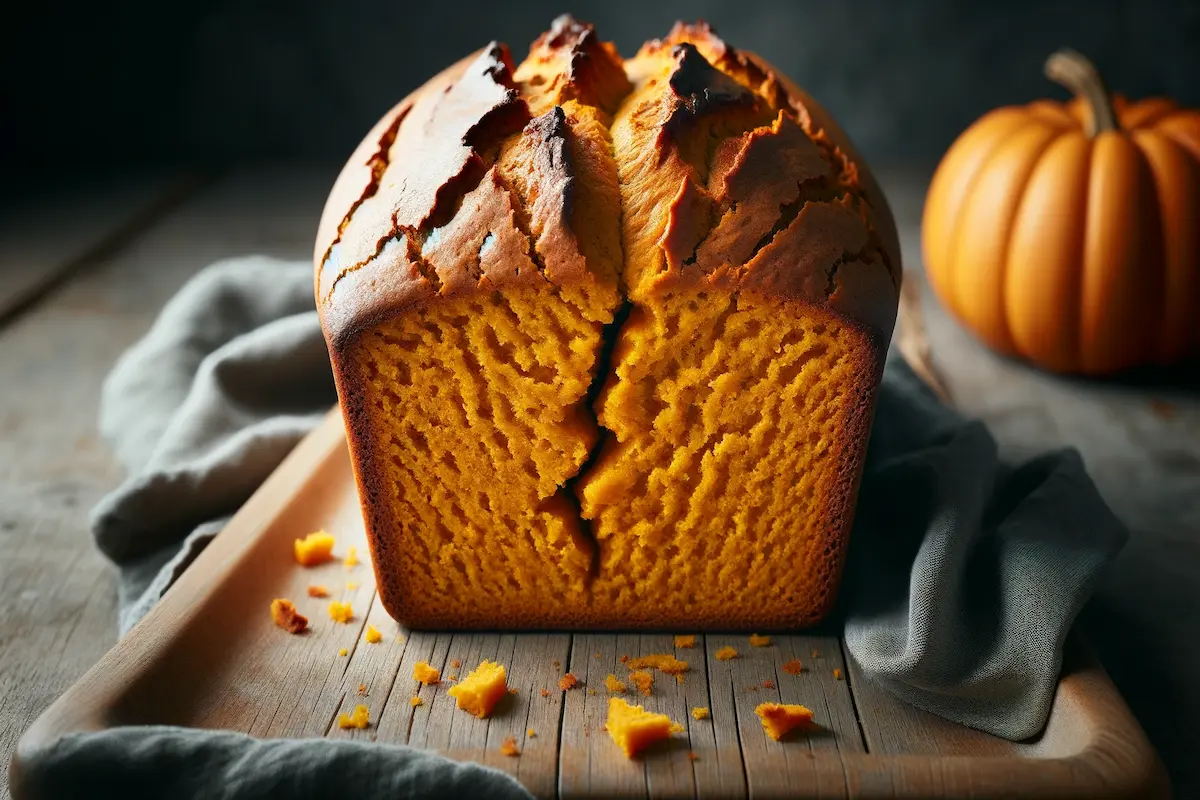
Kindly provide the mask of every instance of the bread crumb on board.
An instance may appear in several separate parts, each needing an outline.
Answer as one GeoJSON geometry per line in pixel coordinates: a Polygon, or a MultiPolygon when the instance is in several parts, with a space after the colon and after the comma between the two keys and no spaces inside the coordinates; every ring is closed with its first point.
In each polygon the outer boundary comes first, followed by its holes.
{"type": "Polygon", "coordinates": [[[372,625],[367,625],[365,636],[365,641],[372,644],[381,642],[383,637],[381,632],[372,625]]]}
{"type": "Polygon", "coordinates": [[[605,686],[608,692],[615,694],[623,694],[627,688],[625,683],[616,678],[615,674],[610,673],[605,680],[605,686]]]}
{"type": "Polygon", "coordinates": [[[656,669],[666,674],[677,675],[689,670],[688,662],[677,659],[673,654],[652,654],[632,659],[625,664],[630,670],[643,669],[656,669]]]}
{"type": "Polygon", "coordinates": [[[308,628],[308,619],[297,611],[294,605],[289,599],[277,598],[270,603],[270,614],[272,619],[277,626],[293,634],[303,633],[308,628]]]}
{"type": "Polygon", "coordinates": [[[440,671],[423,661],[419,661],[414,665],[413,672],[413,679],[423,684],[428,685],[437,684],[440,680],[440,671]]]}
{"type": "Polygon", "coordinates": [[[536,734],[535,730],[532,728],[528,728],[526,732],[526,738],[535,738],[536,734]]]}
{"type": "Polygon", "coordinates": [[[737,649],[731,646],[727,646],[718,649],[715,655],[716,659],[720,661],[732,660],[738,658],[739,656],[737,649]]]}
{"type": "Polygon", "coordinates": [[[791,731],[798,728],[805,730],[814,730],[818,727],[813,721],[813,711],[801,705],[770,703],[762,703],[756,707],[755,712],[760,718],[765,731],[772,740],[779,741],[791,731]]]}
{"type": "Polygon", "coordinates": [[[516,742],[515,737],[510,736],[505,738],[502,743],[500,749],[503,754],[507,756],[514,757],[520,756],[521,752],[516,742]]]}
{"type": "Polygon", "coordinates": [[[357,566],[360,562],[358,556],[356,547],[351,546],[347,548],[347,553],[343,561],[344,567],[351,568],[357,566]]]}
{"type": "Polygon", "coordinates": [[[572,673],[568,672],[559,680],[558,685],[559,689],[565,691],[570,690],[578,685],[578,678],[572,673]]]}
{"type": "Polygon", "coordinates": [[[771,637],[768,635],[764,635],[752,634],[749,638],[750,645],[754,647],[765,647],[771,645],[771,637]]]}
{"type": "Polygon", "coordinates": [[[843,678],[842,670],[837,668],[833,669],[833,676],[835,680],[841,681],[843,678]]]}
{"type": "Polygon", "coordinates": [[[608,734],[627,757],[632,758],[647,747],[659,741],[669,739],[674,723],[664,714],[647,712],[641,705],[631,706],[623,698],[611,697],[609,701],[608,715],[605,728],[608,734]]]}
{"type": "Polygon", "coordinates": [[[629,679],[643,696],[650,696],[651,694],[654,681],[654,677],[652,673],[648,671],[635,671],[630,673],[629,679]]]}
{"type": "Polygon", "coordinates": [[[458,684],[448,690],[448,695],[456,699],[457,707],[481,719],[488,717],[501,698],[508,694],[505,667],[498,663],[485,660],[458,684]]]}
{"type": "Polygon", "coordinates": [[[694,649],[696,636],[694,635],[674,635],[674,647],[681,649],[694,649]]]}
{"type": "Polygon", "coordinates": [[[784,672],[791,675],[799,675],[803,670],[803,663],[798,659],[792,659],[781,666],[784,672]]]}
{"type": "Polygon", "coordinates": [[[356,705],[353,711],[349,714],[343,713],[339,715],[338,720],[339,728],[344,729],[356,728],[357,729],[366,729],[369,725],[369,709],[364,705],[356,705]]]}
{"type": "Polygon", "coordinates": [[[345,657],[349,654],[347,653],[349,652],[347,648],[342,648],[338,651],[338,655],[341,657],[345,657]]]}
{"type": "Polygon", "coordinates": [[[411,707],[416,707],[422,705],[423,701],[421,697],[417,696],[412,696],[409,702],[411,707]]]}
{"type": "Polygon", "coordinates": [[[306,567],[311,567],[334,560],[332,552],[336,543],[335,538],[323,530],[319,530],[306,535],[304,539],[294,540],[294,557],[299,564],[306,567]]]}
{"type": "Polygon", "coordinates": [[[307,596],[315,598],[325,598],[329,596],[329,591],[327,587],[323,585],[311,585],[307,587],[307,596]]]}
{"type": "Polygon", "coordinates": [[[328,608],[329,615],[332,620],[339,623],[349,623],[353,618],[353,610],[350,602],[331,601],[328,608]]]}
{"type": "Polygon", "coordinates": [[[710,711],[708,707],[694,707],[691,711],[691,716],[697,720],[709,719],[710,711]]]}

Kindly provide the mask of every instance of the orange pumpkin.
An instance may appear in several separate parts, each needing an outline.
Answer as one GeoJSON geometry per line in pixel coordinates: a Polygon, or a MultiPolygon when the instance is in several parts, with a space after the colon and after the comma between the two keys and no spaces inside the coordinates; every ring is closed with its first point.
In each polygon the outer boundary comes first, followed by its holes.
{"type": "Polygon", "coordinates": [[[1070,88],[1077,97],[1066,105],[1046,100],[991,111],[967,129],[952,146],[934,174],[924,212],[922,236],[927,276],[940,299],[963,323],[996,350],[1062,373],[1105,374],[1147,364],[1169,364],[1200,355],[1200,114],[1160,97],[1132,103],[1109,95],[1091,64],[1077,53],[1062,50],[1047,61],[1046,76],[1070,88]]]}

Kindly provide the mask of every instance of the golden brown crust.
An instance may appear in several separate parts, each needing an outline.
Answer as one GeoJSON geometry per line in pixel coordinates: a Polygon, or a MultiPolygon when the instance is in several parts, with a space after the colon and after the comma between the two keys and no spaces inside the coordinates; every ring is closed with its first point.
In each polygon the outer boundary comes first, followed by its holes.
{"type": "Polygon", "coordinates": [[[737,52],[703,25],[678,25],[665,40],[651,42],[630,62],[636,89],[617,115],[614,132],[625,184],[648,195],[644,208],[667,207],[665,220],[648,213],[635,214],[626,227],[627,254],[643,265],[625,278],[635,298],[642,291],[663,295],[682,287],[710,287],[733,293],[744,288],[827,308],[870,327],[883,343],[890,338],[898,297],[900,255],[894,226],[884,198],[842,134],[819,106],[759,59],[737,52]],[[726,134],[711,153],[698,152],[687,138],[713,139],[714,134],[726,134]],[[772,121],[755,124],[765,113],[772,121]]]}

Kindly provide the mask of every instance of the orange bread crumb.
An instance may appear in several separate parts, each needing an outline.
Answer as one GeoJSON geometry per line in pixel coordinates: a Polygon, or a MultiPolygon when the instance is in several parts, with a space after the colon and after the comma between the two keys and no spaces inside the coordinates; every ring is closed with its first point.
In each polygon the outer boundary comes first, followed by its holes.
{"type": "Polygon", "coordinates": [[[541,696],[544,697],[548,697],[552,694],[551,693],[548,689],[544,688],[543,687],[540,691],[541,696]]]}
{"type": "Polygon", "coordinates": [[[561,690],[566,691],[575,687],[578,683],[578,679],[572,673],[568,672],[559,680],[558,685],[561,690]]]}
{"type": "Polygon", "coordinates": [[[719,648],[715,655],[716,659],[722,661],[735,659],[739,657],[738,650],[731,646],[719,648]]]}
{"type": "Polygon", "coordinates": [[[767,689],[771,689],[775,688],[775,684],[773,680],[769,679],[765,679],[761,684],[763,688],[767,689]]]}
{"type": "Polygon", "coordinates": [[[791,675],[799,675],[803,670],[802,662],[798,659],[794,659],[787,662],[781,667],[785,672],[791,675]]]}
{"type": "Polygon", "coordinates": [[[813,649],[811,652],[811,657],[815,659],[819,658],[820,654],[818,649],[813,649]]]}
{"type": "Polygon", "coordinates": [[[304,567],[311,567],[334,560],[332,552],[336,541],[334,537],[322,530],[308,534],[304,539],[298,539],[294,541],[294,552],[295,560],[304,567]]]}
{"type": "Polygon", "coordinates": [[[347,623],[353,619],[353,612],[351,604],[347,602],[332,601],[329,605],[328,611],[330,618],[336,622],[343,623],[347,623]]]}
{"type": "Polygon", "coordinates": [[[505,667],[501,664],[484,660],[480,665],[455,686],[448,690],[448,694],[456,699],[458,709],[466,711],[482,719],[490,714],[498,701],[507,693],[506,674],[505,667]]]}
{"type": "Polygon", "coordinates": [[[624,664],[629,662],[627,661],[631,660],[629,655],[622,655],[619,659],[620,662],[624,664]]]}
{"type": "Polygon", "coordinates": [[[526,738],[533,738],[537,735],[533,728],[528,728],[526,732],[526,738]]]}
{"type": "Polygon", "coordinates": [[[452,659],[450,663],[451,666],[456,669],[461,667],[461,661],[458,659],[452,659]]]}
{"type": "Polygon", "coordinates": [[[833,673],[833,677],[838,681],[842,680],[842,673],[841,669],[834,668],[833,673]]]}
{"type": "Polygon", "coordinates": [[[697,720],[708,719],[710,712],[708,707],[694,707],[691,712],[692,717],[697,720]]]}
{"type": "Polygon", "coordinates": [[[622,698],[612,697],[609,701],[609,706],[606,727],[608,734],[627,756],[631,758],[646,747],[656,742],[669,739],[673,723],[666,715],[646,712],[641,705],[631,706],[622,698]]]}
{"type": "Polygon", "coordinates": [[[369,724],[369,709],[364,705],[356,705],[352,713],[348,714],[343,713],[339,715],[338,722],[339,728],[344,729],[348,729],[352,728],[363,729],[367,728],[369,724]]]}
{"type": "Polygon", "coordinates": [[[644,696],[650,696],[654,681],[653,673],[646,671],[634,671],[629,676],[631,681],[644,696]]]}
{"type": "Polygon", "coordinates": [[[453,674],[449,675],[448,680],[452,682],[457,682],[458,678],[457,674],[453,674]]]}
{"type": "Polygon", "coordinates": [[[675,674],[674,676],[676,683],[681,685],[685,682],[684,675],[682,674],[675,674]]]}
{"type": "Polygon", "coordinates": [[[682,733],[685,729],[683,725],[676,722],[672,722],[669,729],[670,733],[682,733]]]}
{"type": "Polygon", "coordinates": [[[421,697],[417,696],[412,696],[410,699],[410,706],[414,707],[422,705],[423,701],[421,697]]]}
{"type": "Polygon", "coordinates": [[[440,671],[423,661],[419,661],[414,665],[413,674],[413,679],[423,684],[428,685],[440,682],[440,671]]]}
{"type": "Polygon", "coordinates": [[[749,638],[750,645],[756,647],[765,647],[770,645],[772,637],[765,635],[752,634],[749,638]]]}
{"type": "Polygon", "coordinates": [[[767,735],[774,740],[778,741],[790,731],[798,727],[806,729],[814,728],[813,717],[813,712],[804,706],[773,703],[762,703],[756,707],[756,713],[760,718],[767,735]]]}
{"type": "Polygon", "coordinates": [[[359,560],[356,547],[350,546],[347,551],[347,555],[345,557],[343,562],[346,567],[349,568],[356,566],[360,563],[359,560]]]}
{"type": "Polygon", "coordinates": [[[694,761],[699,760],[699,756],[693,751],[688,751],[688,757],[690,761],[694,761]]]}
{"type": "Polygon", "coordinates": [[[682,661],[669,654],[654,654],[629,660],[626,665],[630,669],[656,669],[667,674],[677,675],[688,670],[689,666],[688,662],[682,661]]]}
{"type": "Polygon", "coordinates": [[[504,739],[500,748],[502,753],[507,756],[514,757],[519,756],[521,752],[514,737],[509,736],[504,739]]]}
{"type": "Polygon", "coordinates": [[[508,693],[512,695],[517,695],[519,690],[515,687],[511,687],[508,689],[508,693]]]}
{"type": "Polygon", "coordinates": [[[363,696],[369,696],[368,689],[366,685],[360,683],[357,690],[358,695],[363,696]]]}
{"type": "Polygon", "coordinates": [[[347,648],[342,648],[338,651],[338,655],[341,657],[345,657],[349,654],[347,648]]]}
{"type": "Polygon", "coordinates": [[[674,645],[676,648],[687,649],[695,648],[695,635],[674,635],[674,645]]]}
{"type": "Polygon", "coordinates": [[[328,596],[329,592],[327,587],[323,585],[310,585],[307,589],[307,593],[309,597],[320,598],[324,598],[328,596]]]}
{"type": "Polygon", "coordinates": [[[299,614],[291,601],[283,598],[277,598],[270,603],[270,615],[276,625],[292,634],[298,634],[307,630],[308,622],[307,618],[299,614]]]}
{"type": "Polygon", "coordinates": [[[382,638],[382,633],[373,626],[369,625],[368,624],[365,635],[365,641],[372,644],[381,642],[382,638]]]}
{"type": "Polygon", "coordinates": [[[606,689],[611,693],[618,694],[624,693],[627,687],[625,683],[617,679],[615,675],[610,673],[605,680],[606,689]]]}

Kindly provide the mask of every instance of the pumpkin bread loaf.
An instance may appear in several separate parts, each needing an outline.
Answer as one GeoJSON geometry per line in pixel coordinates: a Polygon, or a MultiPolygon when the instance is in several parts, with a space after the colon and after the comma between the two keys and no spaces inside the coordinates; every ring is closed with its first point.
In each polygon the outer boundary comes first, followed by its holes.
{"type": "Polygon", "coordinates": [[[679,26],[626,61],[590,27],[563,16],[517,66],[497,42],[443,72],[390,111],[361,144],[339,177],[325,208],[316,245],[316,298],[332,360],[382,601],[390,614],[412,627],[772,628],[814,623],[832,604],[845,551],[878,382],[896,311],[901,266],[895,230],[883,197],[841,131],[811,99],[757,58],[727,46],[705,25],[679,26]]]}

